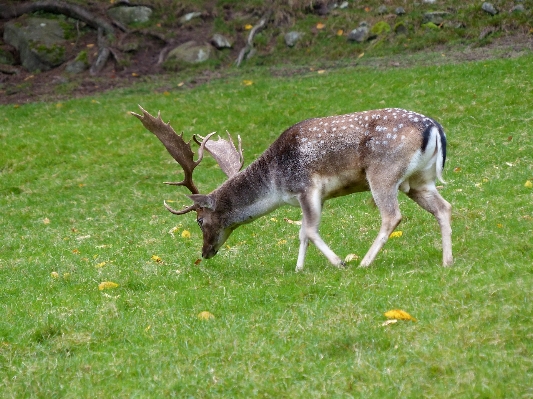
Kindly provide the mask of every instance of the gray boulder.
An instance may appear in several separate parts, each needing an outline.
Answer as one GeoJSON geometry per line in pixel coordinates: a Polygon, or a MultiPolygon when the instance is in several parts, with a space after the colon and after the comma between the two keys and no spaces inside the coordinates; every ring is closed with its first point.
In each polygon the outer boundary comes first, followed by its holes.
{"type": "Polygon", "coordinates": [[[436,24],[434,25],[439,25],[444,22],[445,18],[446,18],[452,15],[451,13],[444,11],[437,11],[433,12],[428,12],[424,14],[423,21],[422,23],[425,24],[430,22],[436,24]]]}
{"type": "Polygon", "coordinates": [[[81,51],[74,60],[66,64],[65,71],[71,74],[76,74],[84,72],[84,71],[89,69],[90,65],[88,60],[88,56],[86,51],[81,51]]]}
{"type": "MultiPolygon", "coordinates": [[[[30,72],[41,71],[46,71],[58,66],[65,62],[66,44],[63,28],[58,20],[39,18],[23,18],[6,23],[4,30],[4,41],[17,49],[20,55],[22,66],[30,72]]],[[[67,23],[63,21],[62,24],[67,23]]]]}
{"type": "Polygon", "coordinates": [[[360,23],[359,27],[351,31],[348,35],[347,40],[350,41],[354,41],[359,43],[363,42],[369,38],[370,28],[367,22],[364,21],[360,23]]]}
{"type": "Polygon", "coordinates": [[[498,10],[494,7],[494,5],[488,2],[484,2],[482,5],[482,10],[494,16],[494,15],[498,14],[498,10]]]}
{"type": "Polygon", "coordinates": [[[186,14],[179,19],[180,24],[184,24],[192,20],[201,16],[203,14],[200,12],[192,12],[186,14]]]}
{"type": "Polygon", "coordinates": [[[0,64],[10,65],[14,65],[15,63],[15,59],[13,55],[11,53],[0,48],[0,64]]]}
{"type": "Polygon", "coordinates": [[[109,9],[107,12],[110,17],[122,23],[127,25],[135,23],[143,23],[149,21],[152,13],[152,11],[149,7],[143,6],[120,6],[109,9]]]}
{"type": "Polygon", "coordinates": [[[397,7],[395,10],[395,14],[400,16],[405,14],[406,12],[404,8],[402,7],[397,7]]]}
{"type": "Polygon", "coordinates": [[[167,56],[167,60],[175,60],[193,64],[204,62],[208,60],[212,55],[212,51],[213,47],[208,44],[199,44],[194,41],[189,41],[175,48],[169,52],[167,56]]]}
{"type": "Polygon", "coordinates": [[[289,47],[293,47],[303,36],[303,32],[292,31],[287,33],[286,33],[284,37],[286,45],[289,47]]]}
{"type": "Polygon", "coordinates": [[[215,48],[220,49],[227,48],[231,48],[232,46],[231,42],[224,36],[220,34],[216,33],[211,39],[211,43],[215,48]]]}

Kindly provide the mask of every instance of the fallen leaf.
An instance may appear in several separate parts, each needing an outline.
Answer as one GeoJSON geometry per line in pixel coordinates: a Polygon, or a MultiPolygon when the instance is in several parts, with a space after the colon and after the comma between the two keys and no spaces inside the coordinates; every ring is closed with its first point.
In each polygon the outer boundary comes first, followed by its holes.
{"type": "Polygon", "coordinates": [[[396,319],[391,319],[389,320],[388,320],[382,323],[382,326],[385,326],[396,323],[399,321],[396,319]]]}
{"type": "Polygon", "coordinates": [[[302,221],[294,221],[287,218],[284,218],[284,221],[288,222],[286,223],[297,225],[301,225],[302,223],[302,221]]]}
{"type": "Polygon", "coordinates": [[[181,83],[177,83],[179,84],[176,86],[181,87],[186,83],[183,82],[179,82],[181,83]]]}
{"type": "Polygon", "coordinates": [[[325,26],[325,24],[321,23],[317,23],[316,28],[319,30],[323,29],[325,26]]]}
{"type": "Polygon", "coordinates": [[[345,32],[341,29],[340,28],[337,32],[337,36],[342,36],[344,33],[345,32]]]}
{"type": "Polygon", "coordinates": [[[48,224],[50,224],[50,219],[48,218],[44,218],[43,221],[43,223],[47,225],[48,224]]]}
{"type": "Polygon", "coordinates": [[[395,231],[390,234],[389,238],[398,238],[402,236],[403,234],[403,232],[401,231],[395,231]]]}
{"type": "Polygon", "coordinates": [[[317,73],[319,74],[323,74],[327,71],[325,70],[321,69],[323,70],[318,70],[317,73]]]}
{"type": "Polygon", "coordinates": [[[242,81],[243,85],[248,86],[253,85],[253,81],[251,80],[244,80],[242,81]]]}
{"type": "Polygon", "coordinates": [[[86,47],[89,48],[93,48],[95,45],[91,43],[89,44],[87,44],[86,47]]]}
{"type": "Polygon", "coordinates": [[[51,277],[56,279],[57,277],[58,279],[59,275],[58,273],[54,271],[55,272],[51,272],[51,277]]]}
{"type": "Polygon", "coordinates": [[[244,27],[245,30],[250,30],[254,27],[250,24],[246,24],[244,27]]]}
{"type": "Polygon", "coordinates": [[[457,173],[461,171],[461,167],[457,167],[452,170],[457,173]]]}
{"type": "Polygon", "coordinates": [[[353,261],[359,259],[359,256],[355,254],[348,254],[345,258],[345,263],[348,263],[353,261]]]}
{"type": "Polygon", "coordinates": [[[158,263],[162,263],[162,259],[158,256],[156,255],[152,255],[151,259],[155,262],[158,263]]]}
{"type": "Polygon", "coordinates": [[[199,313],[197,317],[201,320],[208,320],[216,318],[214,316],[214,315],[207,311],[203,311],[199,313]]]}
{"type": "Polygon", "coordinates": [[[391,310],[383,314],[389,319],[407,320],[416,321],[416,319],[406,312],[402,310],[396,309],[395,310],[391,310]]]}
{"type": "Polygon", "coordinates": [[[101,268],[105,266],[107,262],[104,261],[104,262],[99,263],[94,266],[97,268],[101,268]]]}
{"type": "Polygon", "coordinates": [[[195,265],[199,265],[201,263],[202,259],[200,258],[198,258],[194,263],[195,265]]]}
{"type": "Polygon", "coordinates": [[[358,58],[362,58],[365,54],[364,52],[360,54],[359,53],[358,58]]]}
{"type": "Polygon", "coordinates": [[[529,180],[527,180],[524,185],[527,188],[533,188],[533,182],[529,180]]]}
{"type": "Polygon", "coordinates": [[[130,75],[133,77],[139,77],[140,75],[134,72],[130,75]]]}
{"type": "Polygon", "coordinates": [[[111,289],[115,288],[119,286],[118,284],[110,281],[104,281],[106,282],[102,282],[98,285],[98,289],[100,290],[111,289]]]}
{"type": "Polygon", "coordinates": [[[182,238],[183,238],[187,239],[191,237],[191,233],[187,230],[184,230],[181,234],[182,238]]]}
{"type": "Polygon", "coordinates": [[[503,228],[503,224],[499,223],[497,225],[498,228],[503,228]]]}

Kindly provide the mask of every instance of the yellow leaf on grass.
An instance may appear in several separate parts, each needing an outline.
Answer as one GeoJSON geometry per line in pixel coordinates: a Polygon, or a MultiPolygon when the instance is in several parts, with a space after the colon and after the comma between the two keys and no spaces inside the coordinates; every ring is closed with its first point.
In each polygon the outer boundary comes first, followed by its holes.
{"type": "Polygon", "coordinates": [[[102,282],[98,285],[98,289],[100,290],[111,289],[115,288],[119,286],[118,284],[110,281],[104,281],[106,282],[102,282]]]}
{"type": "Polygon", "coordinates": [[[105,266],[107,262],[104,261],[104,262],[99,263],[94,266],[97,268],[101,268],[105,266]]]}
{"type": "Polygon", "coordinates": [[[342,36],[344,33],[345,32],[341,29],[340,28],[337,32],[337,36],[342,36]]]}
{"type": "Polygon", "coordinates": [[[402,236],[403,234],[403,232],[401,231],[395,231],[390,234],[389,238],[398,238],[402,236]]]}
{"type": "Polygon", "coordinates": [[[355,254],[348,254],[345,258],[345,263],[348,263],[355,260],[359,259],[359,256],[355,254]]]}
{"type": "Polygon", "coordinates": [[[244,27],[245,30],[250,30],[254,27],[250,24],[246,24],[244,27]]]}
{"type": "Polygon", "coordinates": [[[391,310],[383,314],[389,319],[406,320],[416,321],[416,319],[406,312],[402,310],[396,309],[395,310],[391,310]]]}
{"type": "Polygon", "coordinates": [[[50,219],[48,218],[44,218],[43,220],[43,224],[50,224],[50,219]]]}
{"type": "Polygon", "coordinates": [[[248,86],[252,85],[253,83],[253,81],[249,80],[244,80],[242,81],[243,85],[248,86]]]}
{"type": "Polygon", "coordinates": [[[58,278],[59,276],[59,274],[58,273],[54,271],[55,272],[51,272],[51,277],[54,278],[58,278]]]}
{"type": "Polygon", "coordinates": [[[316,28],[319,30],[323,29],[325,26],[325,24],[321,23],[317,23],[316,28]]]}
{"type": "Polygon", "coordinates": [[[151,259],[157,263],[162,263],[162,259],[158,256],[156,255],[152,255],[151,259]]]}
{"type": "Polygon", "coordinates": [[[199,313],[197,317],[201,320],[207,320],[214,319],[214,315],[207,311],[203,311],[199,313]]]}
{"type": "Polygon", "coordinates": [[[187,239],[191,237],[191,233],[187,230],[184,230],[181,234],[182,238],[186,238],[187,239]]]}
{"type": "Polygon", "coordinates": [[[533,182],[529,180],[527,180],[524,185],[527,188],[533,188],[533,182]]]}

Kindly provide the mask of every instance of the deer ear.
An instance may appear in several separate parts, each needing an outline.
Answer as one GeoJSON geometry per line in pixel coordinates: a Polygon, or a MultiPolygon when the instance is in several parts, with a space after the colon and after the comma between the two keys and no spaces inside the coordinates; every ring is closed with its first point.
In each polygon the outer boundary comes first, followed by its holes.
{"type": "Polygon", "coordinates": [[[191,194],[193,195],[188,195],[189,198],[194,201],[194,202],[198,207],[202,208],[206,208],[212,210],[216,209],[215,208],[215,202],[213,198],[208,195],[198,194],[191,194]]]}

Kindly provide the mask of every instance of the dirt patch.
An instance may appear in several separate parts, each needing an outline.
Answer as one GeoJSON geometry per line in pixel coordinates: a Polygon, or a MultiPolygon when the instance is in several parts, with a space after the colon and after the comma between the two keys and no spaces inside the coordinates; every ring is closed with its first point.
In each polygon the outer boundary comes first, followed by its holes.
{"type": "MultiPolygon", "coordinates": [[[[91,76],[88,71],[77,75],[67,74],[64,66],[45,72],[33,74],[22,70],[17,74],[0,74],[0,104],[21,104],[39,101],[57,101],[97,94],[114,89],[133,86],[141,81],[150,80],[163,90],[170,87],[167,82],[177,75],[164,70],[156,61],[165,44],[155,38],[148,40],[144,38],[143,47],[135,53],[135,58],[120,66],[115,62],[109,62],[97,76],[91,76]]],[[[409,53],[387,57],[367,57],[339,62],[320,62],[322,67],[332,69],[351,66],[364,66],[382,69],[400,67],[409,67],[417,65],[439,65],[498,58],[512,58],[533,52],[533,36],[526,34],[498,38],[483,47],[454,47],[444,46],[435,48],[430,52],[409,53]]],[[[222,68],[215,71],[197,70],[193,78],[187,80],[187,86],[194,86],[215,79],[226,77],[236,73],[234,69],[222,68]]],[[[308,73],[310,68],[306,66],[281,65],[270,68],[272,74],[278,76],[288,76],[308,73]]],[[[81,48],[92,49],[97,36],[85,35],[81,41],[72,46],[72,55],[81,48]]],[[[228,57],[236,59],[239,47],[237,44],[228,57]]],[[[190,37],[184,36],[182,42],[195,37],[197,32],[190,31],[190,37]]],[[[91,56],[95,56],[95,49],[91,56]]]]}

